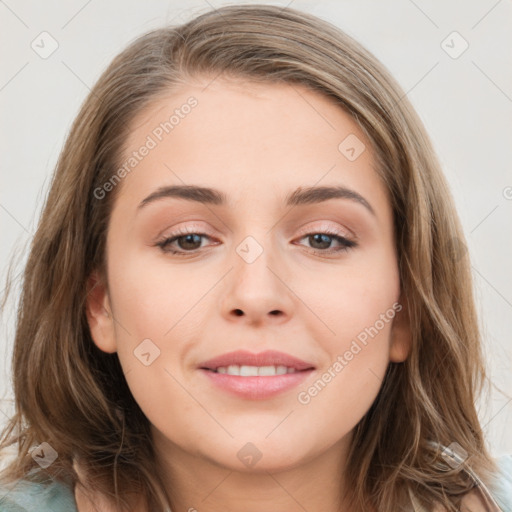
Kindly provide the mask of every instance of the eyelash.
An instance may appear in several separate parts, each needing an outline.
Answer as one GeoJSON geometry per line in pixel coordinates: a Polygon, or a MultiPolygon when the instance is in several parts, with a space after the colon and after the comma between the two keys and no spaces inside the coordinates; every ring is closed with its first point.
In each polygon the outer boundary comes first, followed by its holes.
{"type": "MultiPolygon", "coordinates": [[[[322,231],[313,231],[302,235],[300,239],[319,234],[322,235],[327,235],[343,245],[340,247],[323,250],[319,249],[311,249],[314,253],[323,255],[349,251],[349,250],[358,246],[357,243],[342,236],[335,232],[328,230],[322,231]]],[[[160,247],[163,252],[167,254],[171,254],[184,257],[195,254],[200,250],[188,251],[170,249],[166,249],[171,243],[181,238],[191,234],[197,235],[204,237],[211,238],[207,234],[185,229],[186,230],[180,230],[161,240],[154,245],[160,247]]]]}

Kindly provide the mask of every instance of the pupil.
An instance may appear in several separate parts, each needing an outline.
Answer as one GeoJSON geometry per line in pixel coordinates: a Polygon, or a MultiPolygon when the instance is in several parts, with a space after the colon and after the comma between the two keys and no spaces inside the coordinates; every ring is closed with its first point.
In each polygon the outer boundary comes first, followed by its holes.
{"type": "Polygon", "coordinates": [[[312,236],[316,243],[318,240],[321,244],[322,242],[327,245],[325,246],[322,248],[328,248],[328,247],[330,243],[330,236],[325,234],[314,234],[316,235],[312,235],[312,236]]]}
{"type": "MultiPolygon", "coordinates": [[[[182,237],[181,236],[181,240],[185,239],[185,247],[182,247],[183,248],[191,248],[193,249],[197,247],[187,247],[187,244],[190,243],[193,245],[194,243],[194,236],[196,239],[195,241],[197,244],[198,240],[200,244],[200,237],[196,234],[189,234],[182,237]]],[[[181,245],[183,246],[183,244],[179,244],[181,245]]]]}

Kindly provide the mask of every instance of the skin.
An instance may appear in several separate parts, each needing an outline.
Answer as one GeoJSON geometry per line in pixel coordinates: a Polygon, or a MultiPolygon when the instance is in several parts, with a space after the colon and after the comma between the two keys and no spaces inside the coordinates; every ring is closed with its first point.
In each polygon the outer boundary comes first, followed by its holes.
{"type": "Polygon", "coordinates": [[[411,337],[400,289],[391,208],[387,190],[376,173],[370,143],[350,116],[328,99],[299,85],[244,83],[219,79],[194,82],[160,99],[137,118],[126,144],[127,157],[144,143],[149,133],[193,95],[199,103],[122,181],[108,229],[107,243],[108,289],[92,274],[87,313],[93,341],[105,352],[117,352],[133,396],[150,421],[159,466],[172,498],[173,510],[272,512],[350,511],[343,497],[345,462],[353,430],[375,400],[389,362],[404,362],[410,350],[411,337]],[[316,370],[304,383],[269,400],[246,400],[217,389],[197,368],[199,362],[238,348],[258,352],[274,348],[314,364],[316,370]],[[299,403],[297,393],[307,389],[350,348],[352,341],[397,302],[404,307],[308,404],[299,403]],[[160,199],[137,211],[139,203],[161,185],[199,185],[221,189],[230,201],[224,206],[200,204],[176,198],[160,199]],[[333,199],[317,204],[284,207],[284,196],[299,187],[341,185],[354,189],[372,206],[375,216],[353,199],[333,199]],[[172,235],[181,227],[191,227],[191,232],[207,234],[194,244],[183,239],[172,243],[174,249],[190,253],[183,257],[164,252],[154,243],[172,235]],[[359,244],[345,251],[328,254],[329,249],[341,247],[334,237],[322,244],[306,234],[323,233],[327,228],[359,244]],[[354,134],[367,148],[355,161],[349,161],[337,148],[349,134],[354,134]],[[160,355],[147,367],[133,355],[138,345],[148,337],[160,349],[160,355]],[[248,235],[254,238],[264,250],[250,265],[235,250],[248,235]],[[250,468],[237,458],[238,451],[250,441],[263,456],[250,468]]]}

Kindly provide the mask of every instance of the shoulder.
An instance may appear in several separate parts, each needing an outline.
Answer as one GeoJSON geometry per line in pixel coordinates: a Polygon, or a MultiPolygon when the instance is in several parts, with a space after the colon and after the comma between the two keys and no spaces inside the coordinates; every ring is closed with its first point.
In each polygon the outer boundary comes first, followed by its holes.
{"type": "Polygon", "coordinates": [[[72,488],[64,483],[49,478],[43,475],[41,471],[36,471],[31,473],[25,478],[9,484],[0,484],[0,512],[78,512],[72,488]]]}
{"type": "MultiPolygon", "coordinates": [[[[494,459],[497,465],[497,470],[487,482],[488,485],[477,486],[463,497],[460,510],[464,512],[475,511],[512,512],[512,454],[495,457],[494,459]],[[499,507],[499,510],[494,506],[488,507],[493,499],[499,507]]],[[[409,493],[412,504],[412,510],[417,511],[426,512],[409,488],[409,493]]],[[[446,512],[445,507],[437,506],[433,512],[446,512]]]]}
{"type": "Polygon", "coordinates": [[[496,500],[504,512],[512,512],[512,454],[508,454],[496,458],[499,470],[494,476],[493,480],[490,484],[491,491],[496,500]]]}

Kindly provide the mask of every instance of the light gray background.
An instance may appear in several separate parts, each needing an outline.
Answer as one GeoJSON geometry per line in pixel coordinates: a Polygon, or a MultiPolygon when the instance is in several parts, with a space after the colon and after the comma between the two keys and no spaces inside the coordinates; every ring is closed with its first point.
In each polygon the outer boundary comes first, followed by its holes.
{"type": "MultiPolygon", "coordinates": [[[[512,396],[512,171],[512,3],[506,0],[452,1],[393,0],[385,2],[364,0],[336,1],[287,0],[278,2],[244,2],[286,5],[309,12],[336,24],[367,47],[389,68],[407,93],[431,136],[454,195],[467,237],[490,372],[494,383],[512,396]],[[462,47],[463,41],[452,34],[456,30],[470,46],[458,58],[452,58],[462,47]],[[452,57],[442,48],[451,47],[452,57]]],[[[73,119],[90,88],[113,57],[138,35],[164,24],[179,24],[198,14],[231,2],[198,0],[192,1],[75,0],[66,2],[48,1],[0,0],[0,109],[1,115],[0,250],[1,292],[9,260],[17,249],[15,273],[18,278],[27,254],[26,246],[35,230],[51,174],[73,119]],[[46,59],[41,58],[30,46],[39,42],[43,31],[47,31],[58,43],[58,49],[46,59]]],[[[494,389],[488,401],[481,401],[480,415],[494,455],[512,453],[512,401],[494,389]]],[[[14,331],[14,309],[12,300],[2,319],[0,335],[0,424],[12,410],[9,369],[14,331]]]]}

